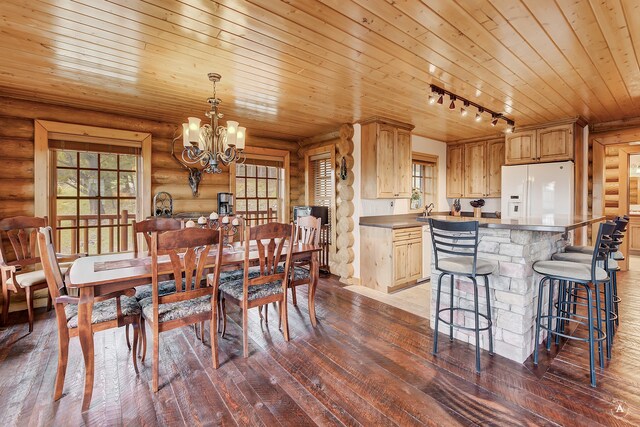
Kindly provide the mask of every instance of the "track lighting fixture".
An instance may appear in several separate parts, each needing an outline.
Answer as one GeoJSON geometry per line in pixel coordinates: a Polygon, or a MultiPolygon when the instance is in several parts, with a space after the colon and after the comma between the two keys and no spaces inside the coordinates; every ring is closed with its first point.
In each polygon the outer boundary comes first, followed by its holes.
{"type": "Polygon", "coordinates": [[[470,102],[466,101],[463,104],[463,106],[460,111],[461,117],[465,117],[468,115],[468,111],[469,103],[470,102]]]}
{"type": "Polygon", "coordinates": [[[475,117],[475,122],[481,122],[483,113],[486,112],[490,114],[492,118],[490,122],[491,126],[496,126],[500,120],[504,120],[507,125],[504,132],[509,133],[514,132],[515,125],[514,121],[506,117],[501,113],[490,110],[474,102],[461,97],[453,93],[434,85],[430,85],[431,93],[429,96],[429,104],[443,104],[445,95],[449,96],[451,101],[447,107],[451,110],[456,110],[455,100],[461,101],[463,105],[460,109],[460,113],[461,117],[466,117],[469,113],[469,107],[474,106],[477,110],[475,117]]]}

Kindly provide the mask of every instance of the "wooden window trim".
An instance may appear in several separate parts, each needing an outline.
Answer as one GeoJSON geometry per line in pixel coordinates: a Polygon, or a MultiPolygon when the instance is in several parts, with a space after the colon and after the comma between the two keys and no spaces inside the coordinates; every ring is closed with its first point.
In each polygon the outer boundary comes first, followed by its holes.
{"type": "MultiPolygon", "coordinates": [[[[439,156],[435,155],[417,152],[412,152],[412,169],[414,162],[422,162],[431,163],[435,164],[435,168],[433,180],[434,180],[434,204],[435,206],[434,211],[439,211],[439,206],[438,202],[439,198],[438,188],[439,166],[439,156]]],[[[409,213],[419,213],[423,212],[423,209],[411,209],[411,204],[409,201],[409,213]]],[[[413,175],[413,170],[411,172],[413,175]]]]}
{"type": "Polygon", "coordinates": [[[53,181],[50,177],[55,158],[49,145],[50,140],[82,141],[100,144],[116,145],[139,148],[141,152],[138,179],[138,190],[141,197],[141,202],[137,208],[136,219],[139,221],[151,215],[151,165],[152,135],[147,133],[66,123],[41,120],[34,120],[34,212],[36,216],[43,217],[49,215],[50,205],[55,198],[50,198],[48,194],[54,194],[52,189],[53,181]]]}
{"type": "MultiPolygon", "coordinates": [[[[283,206],[280,215],[284,223],[289,223],[290,214],[289,216],[290,208],[290,152],[286,150],[282,150],[258,147],[246,146],[244,151],[247,159],[255,159],[272,160],[282,162],[284,173],[284,183],[283,206]]],[[[230,192],[235,195],[236,191],[236,172],[235,163],[229,167],[230,181],[230,192]]]]}

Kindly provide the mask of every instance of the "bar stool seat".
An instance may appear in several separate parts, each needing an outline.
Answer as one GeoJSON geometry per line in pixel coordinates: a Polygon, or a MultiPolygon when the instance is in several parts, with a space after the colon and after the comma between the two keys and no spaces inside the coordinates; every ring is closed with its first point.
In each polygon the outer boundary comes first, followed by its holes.
{"type": "MultiPolygon", "coordinates": [[[[544,276],[552,276],[558,279],[572,281],[574,280],[587,281],[591,280],[592,276],[591,266],[575,262],[555,260],[548,261],[539,261],[534,264],[534,270],[538,273],[544,276]]],[[[607,271],[599,267],[596,267],[595,274],[596,280],[600,281],[604,281],[608,279],[607,271]]]]}
{"type": "MultiPolygon", "coordinates": [[[[454,274],[470,275],[473,274],[473,258],[460,256],[461,257],[454,257],[456,256],[439,259],[439,269],[444,272],[454,274]]],[[[489,275],[493,273],[495,267],[492,263],[485,259],[477,258],[476,267],[476,275],[489,275]]]]}

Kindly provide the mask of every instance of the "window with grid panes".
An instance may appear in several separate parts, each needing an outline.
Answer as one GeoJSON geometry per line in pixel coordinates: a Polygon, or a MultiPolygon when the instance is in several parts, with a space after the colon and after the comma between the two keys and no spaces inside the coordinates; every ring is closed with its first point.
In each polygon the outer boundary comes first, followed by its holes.
{"type": "Polygon", "coordinates": [[[269,222],[279,221],[280,187],[282,183],[283,175],[283,168],[268,164],[258,164],[248,163],[253,160],[248,158],[245,164],[236,164],[236,185],[235,204],[236,214],[242,215],[251,226],[269,222]]]}
{"type": "Polygon", "coordinates": [[[56,163],[54,176],[55,201],[52,207],[57,246],[60,252],[98,254],[133,250],[132,231],[132,223],[135,219],[137,210],[138,164],[139,155],[68,150],[59,149],[54,151],[56,163]]]}
{"type": "Polygon", "coordinates": [[[421,161],[414,160],[412,164],[412,194],[410,202],[410,208],[413,210],[419,210],[431,203],[435,204],[436,192],[435,186],[436,182],[435,176],[436,170],[436,164],[431,162],[421,161]]]}
{"type": "Polygon", "coordinates": [[[309,162],[311,179],[310,192],[310,204],[314,206],[324,206],[329,207],[329,224],[331,224],[332,208],[333,182],[333,170],[329,153],[324,153],[319,155],[310,157],[309,162]]]}

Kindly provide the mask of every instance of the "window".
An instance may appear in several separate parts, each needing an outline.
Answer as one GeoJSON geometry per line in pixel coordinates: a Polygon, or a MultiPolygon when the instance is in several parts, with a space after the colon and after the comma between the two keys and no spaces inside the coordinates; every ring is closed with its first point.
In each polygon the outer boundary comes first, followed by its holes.
{"type": "Polygon", "coordinates": [[[285,171],[274,162],[264,162],[247,159],[247,161],[256,163],[236,164],[236,178],[235,187],[236,195],[235,204],[236,214],[242,215],[250,226],[271,222],[280,221],[281,188],[285,171]]]}
{"type": "Polygon", "coordinates": [[[325,206],[330,207],[332,202],[333,188],[333,181],[331,160],[329,152],[321,155],[311,157],[309,161],[311,170],[311,196],[310,201],[311,205],[320,206],[325,206]]]}
{"type": "Polygon", "coordinates": [[[52,177],[55,199],[51,207],[54,220],[52,225],[55,229],[57,250],[64,253],[80,253],[97,254],[133,250],[131,223],[135,220],[138,209],[138,167],[139,155],[59,149],[54,149],[55,166],[52,177]]]}
{"type": "Polygon", "coordinates": [[[412,164],[412,195],[410,201],[410,210],[421,210],[431,203],[436,204],[437,198],[437,157],[433,160],[425,158],[428,156],[420,156],[419,160],[415,154],[412,164]]]}

